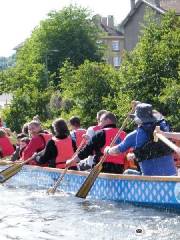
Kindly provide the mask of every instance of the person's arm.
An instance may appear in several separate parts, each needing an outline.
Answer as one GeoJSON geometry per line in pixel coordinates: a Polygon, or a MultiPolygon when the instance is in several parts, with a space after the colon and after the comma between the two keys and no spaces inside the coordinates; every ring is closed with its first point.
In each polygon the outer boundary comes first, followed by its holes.
{"type": "Polygon", "coordinates": [[[43,164],[48,163],[51,167],[55,167],[55,160],[57,156],[57,149],[53,140],[50,140],[47,144],[45,150],[40,153],[40,157],[38,153],[36,157],[35,158],[36,162],[40,164],[43,164]]]}
{"type": "Polygon", "coordinates": [[[43,149],[45,147],[44,144],[44,139],[43,141],[42,137],[38,136],[33,138],[32,138],[30,142],[23,152],[23,155],[22,156],[23,160],[27,160],[28,158],[33,157],[31,156],[39,150],[39,149],[43,149]]]}
{"type": "Polygon", "coordinates": [[[66,162],[66,167],[69,167],[75,163],[77,163],[81,160],[85,159],[86,158],[90,155],[93,155],[95,151],[96,152],[100,151],[100,149],[104,146],[105,142],[105,132],[103,130],[98,132],[95,135],[82,150],[80,150],[79,154],[75,156],[71,159],[66,162]]]}
{"type": "Polygon", "coordinates": [[[105,142],[105,133],[102,129],[102,131],[97,132],[87,144],[79,153],[78,156],[79,159],[82,160],[86,158],[90,155],[94,155],[94,153],[99,152],[102,147],[104,146],[105,142]]]}
{"type": "Polygon", "coordinates": [[[127,135],[123,141],[119,144],[113,147],[111,147],[107,146],[104,151],[105,154],[114,155],[118,155],[120,153],[126,152],[129,148],[137,146],[136,145],[136,141],[137,131],[133,131],[133,132],[127,135]]]}

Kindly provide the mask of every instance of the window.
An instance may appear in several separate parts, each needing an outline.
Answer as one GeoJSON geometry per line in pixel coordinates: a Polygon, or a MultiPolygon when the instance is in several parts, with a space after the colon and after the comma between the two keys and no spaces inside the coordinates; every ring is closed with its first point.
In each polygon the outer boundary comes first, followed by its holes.
{"type": "Polygon", "coordinates": [[[119,40],[113,40],[112,43],[112,50],[115,51],[119,51],[120,49],[120,47],[119,40]]]}
{"type": "Polygon", "coordinates": [[[113,63],[114,67],[119,67],[120,65],[121,60],[119,56],[115,56],[114,58],[113,56],[113,63]]]}

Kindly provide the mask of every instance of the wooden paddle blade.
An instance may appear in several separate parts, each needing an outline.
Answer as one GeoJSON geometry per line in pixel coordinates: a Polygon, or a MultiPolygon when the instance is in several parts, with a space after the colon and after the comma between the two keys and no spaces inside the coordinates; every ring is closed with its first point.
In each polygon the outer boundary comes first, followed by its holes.
{"type": "Polygon", "coordinates": [[[0,163],[0,165],[3,165],[1,166],[6,165],[10,165],[15,164],[11,161],[7,160],[1,160],[0,163]]]}
{"type": "Polygon", "coordinates": [[[56,182],[53,187],[51,187],[47,190],[47,194],[54,194],[57,189],[60,185],[60,184],[64,177],[68,169],[69,168],[65,168],[63,172],[60,176],[56,182]]]}
{"type": "Polygon", "coordinates": [[[22,164],[15,164],[7,168],[0,172],[0,183],[3,183],[13,176],[21,170],[22,166],[22,164]]]}
{"type": "Polygon", "coordinates": [[[88,176],[78,191],[75,196],[78,197],[82,198],[86,198],[86,196],[87,196],[95,181],[102,169],[102,163],[98,164],[93,168],[88,176]]]}
{"type": "Polygon", "coordinates": [[[48,195],[52,194],[52,196],[55,192],[57,190],[55,189],[52,187],[48,189],[47,192],[48,195]]]}

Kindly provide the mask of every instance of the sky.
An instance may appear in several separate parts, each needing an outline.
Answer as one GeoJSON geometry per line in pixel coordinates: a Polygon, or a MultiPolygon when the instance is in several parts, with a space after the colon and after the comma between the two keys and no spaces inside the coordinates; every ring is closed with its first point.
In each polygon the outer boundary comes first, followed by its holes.
{"type": "Polygon", "coordinates": [[[125,17],[128,13],[130,9],[130,0],[67,0],[0,0],[0,56],[4,56],[7,57],[13,54],[14,52],[13,48],[30,36],[33,29],[38,25],[40,21],[47,18],[47,13],[53,10],[61,10],[64,6],[68,6],[70,4],[77,4],[78,6],[87,7],[92,10],[93,14],[99,14],[103,16],[114,15],[115,20],[115,24],[119,24],[125,17]]]}

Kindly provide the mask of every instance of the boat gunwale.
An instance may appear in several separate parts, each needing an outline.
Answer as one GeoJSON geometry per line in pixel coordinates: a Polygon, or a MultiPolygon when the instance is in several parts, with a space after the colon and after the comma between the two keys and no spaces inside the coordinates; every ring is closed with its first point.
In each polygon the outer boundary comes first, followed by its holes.
{"type": "MultiPolygon", "coordinates": [[[[100,173],[98,177],[98,178],[102,178],[118,180],[122,180],[139,181],[151,181],[171,182],[180,182],[180,176],[151,176],[133,175],[114,174],[110,173],[100,173]]],[[[36,166],[31,166],[27,165],[23,167],[25,167],[41,170],[49,172],[63,173],[64,169],[53,168],[36,166]]],[[[90,172],[86,171],[68,170],[66,174],[71,175],[71,174],[81,176],[88,176],[90,172]]]]}

